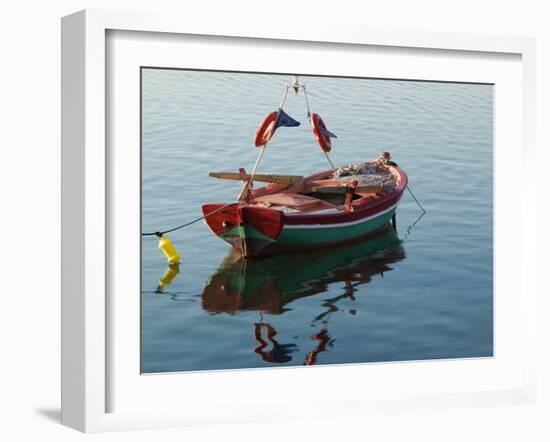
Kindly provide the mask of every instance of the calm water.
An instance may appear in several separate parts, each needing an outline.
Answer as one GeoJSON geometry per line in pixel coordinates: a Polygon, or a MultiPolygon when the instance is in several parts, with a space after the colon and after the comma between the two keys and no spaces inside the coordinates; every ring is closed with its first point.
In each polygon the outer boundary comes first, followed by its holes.
{"type": "MultiPolygon", "coordinates": [[[[168,267],[154,237],[142,238],[142,369],[143,373],[314,364],[326,364],[491,356],[493,351],[492,242],[492,161],[493,87],[484,85],[309,77],[300,77],[308,88],[312,111],[320,113],[330,130],[337,134],[330,157],[336,165],[376,158],[381,150],[390,151],[394,160],[408,173],[411,188],[428,212],[413,226],[422,212],[406,192],[397,212],[397,234],[390,230],[373,240],[321,252],[277,256],[245,264],[229,253],[229,245],[214,236],[202,222],[168,235],[183,256],[178,275],[168,267]],[[172,282],[160,291],[156,287],[164,274],[172,282]]],[[[207,177],[209,171],[237,171],[240,166],[251,170],[259,150],[251,144],[258,121],[277,107],[288,76],[143,69],[142,74],[142,231],[164,230],[200,216],[201,203],[234,201],[241,184],[207,177]]],[[[266,151],[259,171],[303,175],[326,168],[326,160],[314,139],[306,119],[303,97],[290,95],[284,110],[303,124],[296,128],[280,128],[266,151]]]]}

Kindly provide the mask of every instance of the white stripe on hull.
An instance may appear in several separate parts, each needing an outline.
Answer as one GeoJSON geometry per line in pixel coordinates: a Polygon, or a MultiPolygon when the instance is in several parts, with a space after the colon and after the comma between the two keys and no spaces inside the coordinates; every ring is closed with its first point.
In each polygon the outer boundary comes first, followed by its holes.
{"type": "Polygon", "coordinates": [[[346,227],[354,225],[363,223],[370,220],[378,217],[395,209],[398,205],[398,202],[396,204],[382,211],[368,217],[353,221],[340,223],[328,224],[313,224],[291,225],[284,225],[284,229],[319,229],[341,227],[346,227]]]}

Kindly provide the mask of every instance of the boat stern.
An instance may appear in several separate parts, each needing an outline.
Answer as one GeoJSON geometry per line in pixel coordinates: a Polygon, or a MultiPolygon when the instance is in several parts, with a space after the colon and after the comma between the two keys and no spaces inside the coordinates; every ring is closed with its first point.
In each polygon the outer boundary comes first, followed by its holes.
{"type": "Polygon", "coordinates": [[[264,254],[266,248],[274,243],[279,236],[283,227],[283,214],[279,211],[267,208],[249,206],[242,203],[226,204],[220,203],[204,204],[202,210],[207,225],[216,235],[227,242],[245,257],[259,256],[264,254]]]}

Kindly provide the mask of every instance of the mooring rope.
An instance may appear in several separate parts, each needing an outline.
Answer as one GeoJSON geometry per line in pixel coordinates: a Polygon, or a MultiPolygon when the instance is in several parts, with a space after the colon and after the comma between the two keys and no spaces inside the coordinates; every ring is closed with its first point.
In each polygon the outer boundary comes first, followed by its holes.
{"type": "Polygon", "coordinates": [[[426,211],[417,199],[408,185],[407,184],[407,189],[414,200],[421,210],[425,213],[426,213],[426,211]]]}
{"type": "Polygon", "coordinates": [[[404,235],[402,239],[402,243],[403,242],[407,241],[409,236],[411,233],[413,229],[425,215],[426,213],[425,211],[420,214],[420,215],[413,223],[408,226],[404,235]]]}
{"type": "MultiPolygon", "coordinates": [[[[208,216],[212,215],[235,203],[229,203],[209,213],[199,217],[181,225],[172,228],[164,231],[148,232],[140,234],[143,236],[154,236],[161,237],[165,234],[184,228],[204,219],[208,216]]],[[[425,215],[426,211],[415,196],[407,184],[407,189],[416,203],[425,215]]]]}
{"type": "Polygon", "coordinates": [[[161,238],[164,234],[172,232],[183,228],[193,224],[205,218],[218,212],[231,205],[236,203],[229,203],[211,212],[186,223],[164,231],[149,232],[140,234],[143,236],[152,236],[154,235],[161,238]]]}

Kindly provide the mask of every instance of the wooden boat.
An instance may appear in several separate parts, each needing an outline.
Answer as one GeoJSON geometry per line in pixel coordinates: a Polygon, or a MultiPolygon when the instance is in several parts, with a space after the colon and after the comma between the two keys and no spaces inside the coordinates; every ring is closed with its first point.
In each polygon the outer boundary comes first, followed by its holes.
{"type": "Polygon", "coordinates": [[[250,257],[306,249],[324,248],[374,235],[386,226],[392,218],[407,184],[407,177],[404,171],[397,166],[384,165],[386,174],[391,177],[392,183],[384,186],[353,186],[354,181],[333,178],[334,170],[327,170],[313,174],[291,185],[273,183],[257,189],[250,189],[248,198],[228,205],[224,203],[212,203],[203,205],[202,210],[209,228],[219,237],[229,243],[243,256],[250,257]]]}
{"type": "MultiPolygon", "coordinates": [[[[201,206],[205,221],[214,234],[226,241],[243,257],[252,257],[306,249],[324,248],[364,238],[380,232],[391,220],[407,184],[407,174],[392,161],[389,153],[383,152],[378,159],[335,168],[327,155],[331,148],[331,139],[336,136],[328,131],[322,119],[316,114],[310,112],[307,97],[308,117],[315,136],[332,168],[303,177],[294,175],[256,174],[256,169],[275,130],[281,126],[293,126],[300,125],[282,110],[290,86],[286,86],[281,104],[276,112],[271,113],[261,122],[253,142],[262,149],[252,172],[248,175],[243,168],[238,173],[226,172],[210,173],[212,177],[243,181],[243,188],[235,203],[211,203],[201,206]],[[253,188],[253,181],[269,182],[264,187],[253,188]]],[[[291,86],[295,91],[302,88],[305,96],[305,87],[296,82],[291,86]]]]}

